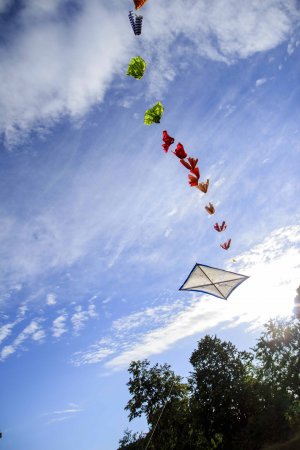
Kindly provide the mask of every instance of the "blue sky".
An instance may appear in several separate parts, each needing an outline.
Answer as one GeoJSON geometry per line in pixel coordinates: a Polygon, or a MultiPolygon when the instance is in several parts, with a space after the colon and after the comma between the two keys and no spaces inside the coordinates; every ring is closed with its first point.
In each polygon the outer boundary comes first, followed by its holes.
{"type": "MultiPolygon", "coordinates": [[[[291,314],[299,279],[300,231],[299,183],[300,119],[299,64],[300,60],[299,3],[291,0],[211,1],[150,0],[142,9],[144,17],[143,35],[134,37],[127,16],[131,1],[0,1],[0,198],[1,291],[0,302],[0,374],[2,403],[0,422],[5,450],[83,450],[114,450],[128,423],[124,407],[128,398],[126,370],[131,359],[149,358],[153,362],[168,362],[183,377],[190,371],[188,359],[198,340],[207,333],[215,333],[244,349],[252,346],[267,318],[291,314]],[[196,262],[240,272],[251,276],[226,302],[210,296],[177,291],[196,262]],[[201,180],[210,179],[210,190],[205,196],[188,185],[186,171],[172,153],[163,153],[161,136],[164,129],[184,145],[189,155],[199,158],[201,180]],[[125,75],[130,57],[141,55],[149,63],[144,78],[140,82],[125,75]],[[144,111],[160,100],[166,108],[161,124],[148,127],[143,124],[144,111]],[[213,223],[224,220],[229,224],[224,237],[214,231],[213,223]],[[210,201],[216,205],[216,216],[208,217],[203,207],[210,201]],[[231,236],[233,244],[227,253],[218,245],[231,236]]],[[[144,421],[129,425],[143,430],[144,421]]]]}

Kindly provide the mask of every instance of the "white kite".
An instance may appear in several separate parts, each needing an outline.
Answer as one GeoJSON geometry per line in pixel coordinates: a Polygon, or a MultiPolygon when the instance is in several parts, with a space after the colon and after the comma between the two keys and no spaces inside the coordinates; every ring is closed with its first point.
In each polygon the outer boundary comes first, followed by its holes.
{"type": "Polygon", "coordinates": [[[206,293],[223,299],[227,299],[234,289],[240,285],[244,281],[250,277],[244,275],[196,263],[188,277],[179,290],[193,291],[206,293]]]}

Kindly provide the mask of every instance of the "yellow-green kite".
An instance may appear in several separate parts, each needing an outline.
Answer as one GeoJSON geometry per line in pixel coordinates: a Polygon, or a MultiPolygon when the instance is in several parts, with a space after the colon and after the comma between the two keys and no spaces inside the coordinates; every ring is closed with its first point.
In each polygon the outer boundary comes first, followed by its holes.
{"type": "Polygon", "coordinates": [[[128,66],[127,72],[126,75],[131,76],[137,79],[141,79],[143,76],[145,72],[146,68],[146,62],[139,56],[137,56],[132,58],[128,66]]]}
{"type": "Polygon", "coordinates": [[[153,123],[160,123],[164,110],[164,108],[161,102],[157,102],[154,106],[146,111],[144,117],[144,124],[146,125],[150,125],[153,123]]]}

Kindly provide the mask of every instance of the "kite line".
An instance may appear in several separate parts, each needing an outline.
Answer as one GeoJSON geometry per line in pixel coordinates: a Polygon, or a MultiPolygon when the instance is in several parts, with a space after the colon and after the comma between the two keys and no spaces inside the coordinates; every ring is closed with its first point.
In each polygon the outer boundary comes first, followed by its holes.
{"type": "MultiPolygon", "coordinates": [[[[169,400],[167,399],[165,402],[163,407],[161,411],[157,421],[152,431],[146,446],[145,449],[146,450],[147,450],[150,444],[154,434],[162,416],[166,406],[169,400]]],[[[168,398],[170,396],[174,386],[175,382],[175,376],[174,379],[172,383],[171,387],[168,394],[168,398]]]]}

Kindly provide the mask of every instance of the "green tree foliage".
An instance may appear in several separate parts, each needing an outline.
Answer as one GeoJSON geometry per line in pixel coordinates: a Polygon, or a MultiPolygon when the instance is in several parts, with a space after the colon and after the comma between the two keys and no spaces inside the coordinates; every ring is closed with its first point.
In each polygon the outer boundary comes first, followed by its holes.
{"type": "Polygon", "coordinates": [[[144,450],[148,444],[148,450],[259,450],[265,445],[287,440],[300,426],[299,394],[300,382],[299,378],[300,368],[300,321],[295,318],[288,320],[273,320],[268,323],[252,352],[239,351],[231,342],[222,341],[215,336],[206,336],[200,340],[190,359],[192,370],[187,383],[174,373],[168,364],[151,366],[148,360],[131,362],[129,369],[130,377],[128,384],[131,397],[125,408],[129,414],[129,420],[145,415],[150,430],[145,434],[132,434],[128,430],[120,441],[119,449],[134,450],[144,450]]]}
{"type": "Polygon", "coordinates": [[[253,383],[251,375],[252,357],[250,353],[244,352],[239,352],[231,342],[223,342],[216,337],[205,336],[198,344],[197,348],[192,354],[190,361],[194,369],[191,375],[190,381],[193,398],[193,410],[196,418],[200,422],[206,437],[221,435],[222,441],[220,448],[231,450],[233,436],[247,425],[249,418],[253,412],[253,405],[257,399],[252,399],[253,395],[252,387],[253,383]]]}
{"type": "MultiPolygon", "coordinates": [[[[149,360],[144,360],[130,363],[129,372],[131,376],[128,383],[127,383],[131,397],[125,408],[129,413],[129,421],[144,414],[146,416],[150,429],[147,439],[150,439],[151,433],[155,429],[149,449],[159,448],[162,450],[167,450],[176,449],[180,450],[189,449],[189,441],[191,438],[189,402],[189,392],[188,385],[182,382],[181,377],[175,375],[168,364],[160,365],[156,364],[151,368],[149,360]]],[[[197,435],[197,439],[201,438],[197,435]]]]}
{"type": "Polygon", "coordinates": [[[289,320],[272,320],[265,326],[265,330],[254,349],[257,361],[259,362],[258,375],[263,380],[271,387],[273,392],[283,391],[294,400],[300,400],[300,355],[299,351],[300,347],[300,327],[298,321],[291,319],[289,320]]]}
{"type": "Polygon", "coordinates": [[[299,421],[300,409],[300,330],[299,321],[295,319],[283,320],[277,320],[272,320],[265,325],[265,330],[258,341],[254,350],[257,364],[257,378],[264,387],[265,391],[264,397],[267,401],[266,413],[268,422],[272,416],[272,421],[269,430],[268,441],[286,439],[299,421]]]}
{"type": "Polygon", "coordinates": [[[186,397],[187,390],[187,386],[181,382],[181,377],[175,375],[169,365],[165,364],[161,366],[157,364],[151,368],[148,360],[131,362],[128,372],[132,375],[127,384],[131,397],[125,409],[129,411],[129,418],[130,422],[134,418],[145,414],[149,424],[152,424],[156,412],[162,408],[167,401],[182,400],[186,397]]]}
{"type": "Polygon", "coordinates": [[[119,448],[121,449],[134,450],[144,450],[144,449],[146,445],[145,435],[142,433],[133,433],[129,430],[125,430],[123,438],[119,440],[119,448]]]}

